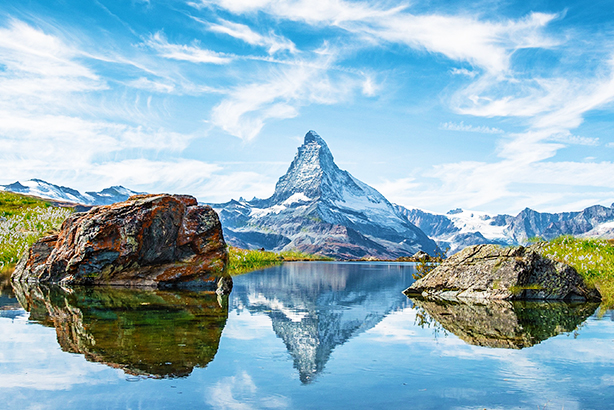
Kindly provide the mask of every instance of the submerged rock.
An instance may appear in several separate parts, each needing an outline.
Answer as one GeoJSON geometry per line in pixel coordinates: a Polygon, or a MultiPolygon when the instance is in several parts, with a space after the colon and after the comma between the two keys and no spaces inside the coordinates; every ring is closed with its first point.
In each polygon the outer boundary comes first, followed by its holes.
{"type": "Polygon", "coordinates": [[[467,300],[444,301],[415,298],[413,302],[418,311],[417,316],[421,323],[443,328],[446,332],[451,332],[467,343],[474,345],[497,348],[520,349],[532,346],[559,334],[576,330],[587,318],[593,314],[599,305],[598,303],[569,303],[562,301],[549,302],[545,301],[520,301],[484,300],[478,303],[467,300]]]}
{"type": "Polygon", "coordinates": [[[13,282],[34,283],[55,283],[65,285],[111,285],[157,287],[201,287],[227,294],[232,286],[232,281],[226,270],[228,255],[219,219],[214,210],[207,206],[199,206],[195,198],[190,196],[161,194],[157,195],[136,195],[123,202],[94,208],[86,213],[75,213],[65,220],[58,234],[43,238],[33,245],[19,262],[12,277],[13,282]]]}
{"type": "Polygon", "coordinates": [[[524,299],[597,301],[602,298],[596,289],[588,287],[581,276],[571,266],[542,257],[536,249],[523,247],[507,248],[496,245],[476,245],[467,248],[447,259],[427,275],[413,283],[404,293],[408,295],[417,294],[426,297],[445,299],[456,298],[514,300],[524,299]]]}

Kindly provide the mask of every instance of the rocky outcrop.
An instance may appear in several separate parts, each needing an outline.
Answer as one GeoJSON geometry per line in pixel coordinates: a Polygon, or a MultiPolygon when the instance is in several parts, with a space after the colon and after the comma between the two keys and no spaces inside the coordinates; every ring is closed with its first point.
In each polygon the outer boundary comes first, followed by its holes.
{"type": "Polygon", "coordinates": [[[35,243],[19,262],[12,277],[14,282],[33,283],[58,283],[64,285],[107,285],[163,287],[200,287],[227,293],[232,285],[232,281],[225,271],[228,255],[217,213],[207,206],[199,206],[195,198],[189,196],[160,194],[162,195],[137,195],[124,202],[94,208],[86,213],[75,213],[66,219],[58,234],[46,237],[35,243]]]}
{"type": "Polygon", "coordinates": [[[512,300],[527,299],[558,300],[600,300],[600,294],[596,289],[590,288],[585,284],[583,279],[571,266],[545,258],[538,253],[536,248],[526,247],[503,248],[497,245],[476,245],[465,249],[449,258],[427,275],[413,283],[404,293],[421,295],[428,298],[452,299],[457,298],[512,300]]]}
{"type": "Polygon", "coordinates": [[[467,343],[474,345],[496,348],[520,349],[532,346],[561,333],[573,331],[598,309],[599,303],[577,303],[534,301],[516,301],[486,300],[476,303],[469,300],[444,301],[418,298],[412,300],[417,311],[418,324],[443,328],[446,332],[451,332],[467,343]]]}
{"type": "Polygon", "coordinates": [[[186,377],[197,367],[203,368],[213,360],[217,352],[220,339],[228,317],[228,296],[214,294],[210,292],[194,292],[183,290],[150,290],[102,287],[91,288],[75,287],[69,291],[59,286],[38,284],[33,284],[26,289],[19,282],[15,286],[15,293],[21,304],[30,314],[29,320],[55,329],[58,343],[63,351],[83,355],[87,360],[123,370],[127,374],[156,378],[186,377]]]}
{"type": "Polygon", "coordinates": [[[425,262],[430,260],[430,256],[426,253],[422,251],[418,251],[413,255],[413,259],[414,259],[417,261],[425,262]]]}

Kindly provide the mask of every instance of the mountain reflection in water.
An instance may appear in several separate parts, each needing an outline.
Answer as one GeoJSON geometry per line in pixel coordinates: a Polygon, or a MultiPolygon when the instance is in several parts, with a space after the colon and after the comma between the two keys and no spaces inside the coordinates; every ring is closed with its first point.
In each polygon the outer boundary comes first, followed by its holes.
{"type": "Polygon", "coordinates": [[[204,367],[214,359],[228,315],[227,297],[219,297],[213,293],[203,292],[141,290],[118,288],[84,288],[66,289],[56,286],[35,285],[26,290],[16,284],[15,293],[21,304],[30,314],[30,320],[56,329],[57,339],[62,349],[67,352],[83,354],[88,361],[104,363],[109,366],[122,369],[128,374],[157,378],[168,377],[181,377],[189,375],[195,367],[204,367]]]}
{"type": "Polygon", "coordinates": [[[310,383],[323,369],[335,347],[343,344],[351,338],[374,327],[393,311],[399,310],[409,305],[409,301],[399,293],[412,281],[411,273],[415,271],[413,266],[406,264],[331,263],[318,263],[291,263],[235,278],[232,296],[234,309],[247,309],[253,313],[265,314],[270,317],[274,331],[283,341],[294,362],[294,366],[298,371],[301,382],[310,383]]]}
{"type": "Polygon", "coordinates": [[[432,300],[413,298],[414,306],[418,310],[417,317],[420,324],[439,326],[445,330],[454,334],[467,343],[474,345],[498,348],[519,349],[532,346],[561,333],[573,331],[595,312],[599,304],[593,303],[542,302],[534,301],[483,301],[479,303],[458,300],[454,301],[432,300]]]}

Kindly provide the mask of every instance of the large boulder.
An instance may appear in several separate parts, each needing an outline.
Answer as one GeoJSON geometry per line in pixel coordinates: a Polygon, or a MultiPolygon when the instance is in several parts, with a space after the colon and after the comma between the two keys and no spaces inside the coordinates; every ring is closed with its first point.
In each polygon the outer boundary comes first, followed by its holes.
{"type": "Polygon", "coordinates": [[[157,195],[136,195],[123,202],[94,208],[85,213],[75,213],[65,220],[58,234],[43,238],[33,245],[19,262],[12,276],[13,282],[30,283],[56,283],[64,285],[111,285],[151,287],[198,287],[216,290],[220,293],[228,293],[232,286],[232,281],[226,271],[228,253],[217,214],[209,206],[199,206],[195,198],[190,196],[161,194],[157,195]]]}
{"type": "Polygon", "coordinates": [[[412,256],[414,260],[422,262],[426,262],[430,260],[430,255],[423,251],[418,251],[412,256]]]}
{"type": "Polygon", "coordinates": [[[466,248],[462,251],[450,257],[424,277],[413,283],[404,293],[408,295],[417,294],[429,298],[449,299],[462,298],[512,300],[530,299],[553,300],[600,300],[601,296],[596,289],[588,287],[581,276],[571,266],[551,260],[540,255],[536,248],[515,247],[509,248],[496,245],[474,245],[466,248]]]}

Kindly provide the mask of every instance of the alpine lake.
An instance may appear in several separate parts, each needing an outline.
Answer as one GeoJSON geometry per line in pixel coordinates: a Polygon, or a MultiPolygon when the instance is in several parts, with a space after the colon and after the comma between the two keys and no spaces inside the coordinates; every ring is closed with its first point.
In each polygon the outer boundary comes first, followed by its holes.
{"type": "Polygon", "coordinates": [[[235,277],[232,294],[222,297],[206,292],[137,290],[118,288],[69,288],[37,286],[27,290],[12,287],[8,278],[3,278],[0,294],[0,408],[7,409],[383,409],[614,409],[614,313],[591,303],[502,302],[481,304],[445,303],[406,298],[401,292],[412,283],[413,263],[326,262],[293,262],[235,277]]]}

